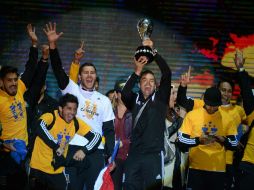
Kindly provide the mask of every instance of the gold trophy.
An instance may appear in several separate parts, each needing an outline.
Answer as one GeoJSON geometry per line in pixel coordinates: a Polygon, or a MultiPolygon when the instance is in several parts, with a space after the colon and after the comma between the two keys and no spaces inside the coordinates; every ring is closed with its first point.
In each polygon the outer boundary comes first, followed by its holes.
{"type": "MultiPolygon", "coordinates": [[[[152,21],[146,18],[142,18],[144,19],[140,19],[137,24],[137,29],[139,34],[142,41],[142,42],[147,39],[150,39],[150,37],[152,33],[153,28],[153,24],[152,21]]],[[[148,46],[140,46],[136,49],[135,56],[136,60],[138,60],[140,56],[146,56],[148,60],[148,63],[152,62],[154,57],[153,52],[153,50],[148,46]]]]}

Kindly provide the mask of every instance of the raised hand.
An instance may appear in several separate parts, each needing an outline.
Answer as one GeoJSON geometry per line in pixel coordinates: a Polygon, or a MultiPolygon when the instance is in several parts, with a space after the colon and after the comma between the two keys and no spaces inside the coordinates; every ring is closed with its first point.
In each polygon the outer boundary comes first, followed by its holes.
{"type": "Polygon", "coordinates": [[[181,75],[181,80],[180,78],[181,86],[185,87],[190,83],[192,78],[193,78],[191,75],[191,66],[189,66],[188,71],[189,72],[184,73],[186,74],[181,75]]]}
{"type": "Polygon", "coordinates": [[[149,39],[147,39],[142,42],[143,46],[148,46],[153,49],[153,41],[149,39]]]}
{"type": "Polygon", "coordinates": [[[235,55],[234,62],[238,70],[241,68],[243,68],[244,62],[245,62],[245,58],[243,58],[243,52],[237,49],[235,53],[235,55]]]}
{"type": "Polygon", "coordinates": [[[74,58],[73,62],[76,63],[80,63],[80,61],[84,56],[85,51],[84,48],[84,40],[81,40],[80,48],[75,51],[74,58]]]}
{"type": "Polygon", "coordinates": [[[142,71],[144,66],[147,64],[148,60],[146,56],[140,56],[138,60],[137,61],[134,57],[135,71],[135,73],[138,75],[140,75],[142,71]]]}
{"type": "Polygon", "coordinates": [[[50,43],[50,48],[53,49],[55,48],[56,44],[56,42],[60,37],[61,36],[63,35],[63,32],[61,32],[57,34],[56,29],[56,23],[53,23],[53,25],[50,21],[47,25],[46,23],[46,28],[43,29],[43,30],[46,35],[48,39],[49,45],[50,43]]]}
{"type": "Polygon", "coordinates": [[[30,24],[28,24],[27,27],[27,32],[32,42],[32,45],[37,45],[38,40],[37,36],[35,32],[35,27],[31,27],[33,26],[30,24]]]}

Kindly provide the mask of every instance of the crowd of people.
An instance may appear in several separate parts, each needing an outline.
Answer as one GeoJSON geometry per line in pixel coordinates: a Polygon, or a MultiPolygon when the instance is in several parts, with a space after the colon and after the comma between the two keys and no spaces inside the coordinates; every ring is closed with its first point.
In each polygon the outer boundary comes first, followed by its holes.
{"type": "Polygon", "coordinates": [[[251,184],[254,177],[254,133],[252,129],[254,122],[254,99],[248,74],[243,68],[244,60],[242,52],[237,52],[234,60],[238,74],[238,81],[241,91],[242,105],[233,104],[231,100],[235,84],[227,79],[222,79],[217,84],[206,89],[203,96],[199,99],[187,98],[187,87],[191,82],[191,68],[181,76],[178,90],[171,82],[171,71],[170,66],[155,48],[152,39],[143,40],[142,45],[151,48],[154,61],[158,66],[161,72],[161,78],[158,83],[153,72],[144,68],[149,62],[145,54],[133,59],[134,70],[128,79],[117,80],[113,89],[108,91],[105,96],[99,92],[99,77],[95,66],[91,63],[81,63],[85,53],[84,48],[84,43],[75,51],[68,75],[63,68],[57,43],[63,34],[57,32],[55,23],[48,23],[43,30],[48,40],[48,44],[42,46],[39,60],[38,38],[32,25],[27,24],[27,32],[31,42],[31,46],[28,59],[23,73],[20,77],[16,67],[2,65],[0,72],[0,189],[83,190],[93,190],[100,172],[106,165],[109,169],[114,188],[108,185],[108,190],[158,190],[162,189],[181,190],[185,189],[198,190],[208,189],[215,190],[242,190],[253,189],[251,184]],[[58,101],[46,94],[46,78],[49,62],[52,68],[62,95],[58,101]],[[135,84],[139,83],[139,91],[133,91],[135,84]],[[112,156],[117,149],[116,157],[112,156]]]}

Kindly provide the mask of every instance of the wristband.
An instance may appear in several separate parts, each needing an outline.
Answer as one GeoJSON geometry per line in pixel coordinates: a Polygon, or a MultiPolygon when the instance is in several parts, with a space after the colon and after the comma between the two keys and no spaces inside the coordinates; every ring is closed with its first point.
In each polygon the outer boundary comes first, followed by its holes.
{"type": "Polygon", "coordinates": [[[240,69],[239,67],[239,72],[241,72],[245,71],[245,70],[242,66],[240,69]]]}
{"type": "Polygon", "coordinates": [[[157,53],[158,52],[157,49],[156,50],[154,47],[153,52],[154,57],[157,53]]]}
{"type": "Polygon", "coordinates": [[[239,70],[239,72],[243,72],[245,70],[242,66],[239,70]]]}

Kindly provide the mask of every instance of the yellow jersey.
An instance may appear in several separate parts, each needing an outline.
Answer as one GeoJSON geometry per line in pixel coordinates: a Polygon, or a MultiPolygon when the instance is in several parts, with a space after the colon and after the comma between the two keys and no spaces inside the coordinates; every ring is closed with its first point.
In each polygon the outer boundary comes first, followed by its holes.
{"type": "MultiPolygon", "coordinates": [[[[233,126],[237,129],[240,124],[246,120],[246,115],[244,110],[241,106],[235,105],[230,104],[229,106],[223,106],[223,105],[219,107],[219,111],[224,111],[229,114],[232,119],[234,123],[234,125],[232,125],[233,128],[233,126]]],[[[226,163],[228,164],[232,164],[233,162],[233,151],[229,150],[226,150],[226,163]]],[[[194,103],[193,110],[196,109],[200,108],[204,106],[204,100],[194,99],[194,103]]]]}
{"type": "MultiPolygon", "coordinates": [[[[236,128],[232,127],[233,123],[228,114],[218,111],[213,114],[208,114],[204,108],[200,108],[192,111],[187,114],[180,129],[180,133],[182,133],[190,136],[190,138],[194,138],[209,134],[212,135],[224,136],[225,137],[231,135],[236,135],[236,128]]],[[[189,157],[189,167],[195,169],[207,171],[213,171],[224,172],[226,168],[226,164],[225,147],[217,142],[205,145],[198,145],[190,148],[189,157]]],[[[185,142],[189,142],[188,138],[185,142]]]]}
{"type": "Polygon", "coordinates": [[[78,83],[78,75],[80,64],[77,64],[73,62],[72,63],[70,67],[70,69],[69,78],[76,83],[78,83]]]}
{"type": "MultiPolygon", "coordinates": [[[[66,157],[68,149],[68,144],[74,136],[76,132],[75,129],[74,120],[71,121],[71,123],[66,123],[59,115],[57,110],[54,111],[55,117],[55,122],[51,129],[49,130],[45,129],[53,122],[53,117],[52,113],[48,113],[44,114],[40,117],[41,122],[39,127],[42,127],[46,134],[56,142],[59,146],[64,148],[64,157],[66,157]]],[[[50,174],[55,174],[62,173],[65,167],[61,167],[56,170],[55,171],[53,167],[51,164],[53,157],[53,151],[41,138],[37,136],[35,142],[31,160],[30,164],[31,168],[33,168],[44,172],[50,174]]],[[[79,125],[79,129],[76,133],[82,136],[86,135],[91,129],[91,127],[89,126],[83,121],[77,118],[79,125]]]]}
{"type": "MultiPolygon", "coordinates": [[[[232,119],[234,123],[234,125],[232,125],[236,127],[236,129],[237,129],[239,125],[245,121],[246,119],[246,115],[244,110],[241,106],[235,105],[223,106],[223,105],[219,107],[220,112],[221,111],[224,111],[229,114],[229,115],[232,119]]],[[[226,164],[230,164],[230,166],[233,162],[233,151],[229,150],[226,150],[226,164]]]]}
{"type": "MultiPolygon", "coordinates": [[[[254,164],[254,132],[253,127],[249,134],[247,143],[245,148],[244,153],[242,160],[243,161],[249,162],[253,164],[254,164]]],[[[249,116],[248,114],[247,118],[248,125],[249,127],[254,119],[254,110],[249,116]]]]}
{"type": "Polygon", "coordinates": [[[10,140],[15,138],[18,139],[23,140],[28,144],[27,121],[26,104],[24,99],[23,96],[26,90],[26,87],[24,83],[19,78],[18,82],[18,86],[17,93],[15,96],[11,96],[6,93],[6,92],[0,89],[0,123],[2,123],[2,134],[0,137],[0,139],[5,140],[10,140]]]}

